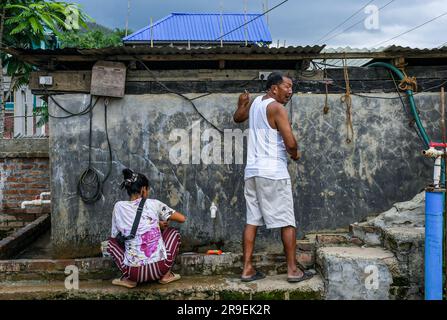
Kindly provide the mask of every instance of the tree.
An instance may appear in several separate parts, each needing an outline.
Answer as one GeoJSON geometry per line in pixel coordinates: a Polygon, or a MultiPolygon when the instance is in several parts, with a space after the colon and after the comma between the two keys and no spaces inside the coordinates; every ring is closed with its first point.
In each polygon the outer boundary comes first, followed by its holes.
{"type": "Polygon", "coordinates": [[[7,95],[9,95],[13,89],[28,82],[29,76],[32,66],[19,61],[16,57],[6,54],[2,48],[11,47],[30,49],[34,47],[40,47],[41,41],[48,44],[53,40],[50,34],[60,35],[62,31],[72,30],[76,30],[82,27],[87,28],[86,21],[92,19],[84,13],[78,4],[63,2],[52,0],[47,1],[43,0],[2,0],[0,7],[0,88],[1,94],[0,117],[0,138],[3,138],[3,120],[6,98],[4,91],[4,83],[3,68],[6,68],[7,73],[11,78],[11,83],[9,91],[7,95]]]}
{"type": "Polygon", "coordinates": [[[125,30],[117,28],[113,30],[114,31],[98,25],[95,26],[90,26],[89,30],[80,30],[76,32],[64,32],[58,37],[61,47],[64,48],[68,47],[73,48],[99,48],[119,46],[123,46],[122,39],[125,35],[125,30]]]}

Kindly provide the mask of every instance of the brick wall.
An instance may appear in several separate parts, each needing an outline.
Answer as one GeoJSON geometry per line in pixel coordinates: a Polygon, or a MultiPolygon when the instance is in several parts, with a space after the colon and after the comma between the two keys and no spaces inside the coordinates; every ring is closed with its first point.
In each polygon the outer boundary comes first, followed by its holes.
{"type": "Polygon", "coordinates": [[[4,148],[0,152],[0,230],[7,231],[15,230],[24,226],[43,214],[50,213],[50,205],[38,206],[31,206],[21,210],[21,204],[23,201],[36,199],[41,193],[50,191],[49,164],[49,159],[45,151],[36,151],[31,145],[37,140],[37,143],[44,146],[48,143],[47,139],[13,139],[5,145],[0,146],[4,148]],[[23,144],[23,148],[19,145],[23,144]]]}

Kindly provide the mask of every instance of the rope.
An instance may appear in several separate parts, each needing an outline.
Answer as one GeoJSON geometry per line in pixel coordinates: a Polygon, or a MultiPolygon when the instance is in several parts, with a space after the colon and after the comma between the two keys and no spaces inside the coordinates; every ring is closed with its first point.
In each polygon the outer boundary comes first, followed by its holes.
{"type": "Polygon", "coordinates": [[[417,82],[416,77],[409,77],[402,69],[401,71],[403,72],[404,76],[399,85],[399,89],[403,91],[412,90],[413,92],[417,92],[417,82]]]}
{"type": "Polygon", "coordinates": [[[349,143],[348,144],[352,142],[354,138],[354,133],[352,121],[352,100],[350,87],[348,70],[347,65],[346,58],[344,58],[343,61],[344,74],[344,78],[346,85],[346,92],[341,98],[342,103],[346,103],[346,143],[349,143]]]}

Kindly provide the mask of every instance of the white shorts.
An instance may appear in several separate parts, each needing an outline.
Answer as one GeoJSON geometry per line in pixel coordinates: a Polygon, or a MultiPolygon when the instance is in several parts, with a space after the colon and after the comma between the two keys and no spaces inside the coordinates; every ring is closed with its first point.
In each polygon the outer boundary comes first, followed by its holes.
{"type": "Polygon", "coordinates": [[[259,177],[252,177],[245,181],[244,193],[246,201],[247,213],[247,219],[246,223],[251,225],[260,226],[265,224],[267,229],[278,228],[289,226],[296,227],[293,203],[292,188],[290,179],[275,180],[259,177]]]}

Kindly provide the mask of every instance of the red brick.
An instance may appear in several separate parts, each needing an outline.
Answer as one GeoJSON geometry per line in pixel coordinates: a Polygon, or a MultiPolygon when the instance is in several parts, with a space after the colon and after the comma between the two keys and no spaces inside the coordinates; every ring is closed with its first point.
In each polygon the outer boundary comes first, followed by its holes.
{"type": "Polygon", "coordinates": [[[17,190],[4,190],[3,193],[5,195],[17,194],[20,192],[17,190]]]}
{"type": "Polygon", "coordinates": [[[18,167],[23,170],[33,169],[35,167],[34,164],[23,164],[18,167]]]}
{"type": "Polygon", "coordinates": [[[50,187],[46,184],[28,184],[27,187],[31,189],[41,189],[48,190],[49,188],[50,187]]]}
{"type": "Polygon", "coordinates": [[[31,222],[35,220],[36,220],[37,216],[36,214],[30,214],[26,215],[18,215],[17,218],[19,221],[26,222],[31,222]]]}
{"type": "Polygon", "coordinates": [[[39,196],[40,193],[38,191],[34,190],[23,190],[19,191],[23,194],[26,194],[35,196],[39,196]]]}
{"type": "Polygon", "coordinates": [[[8,184],[8,187],[12,189],[16,189],[23,188],[27,185],[23,184],[17,183],[10,183],[12,184],[8,184]]]}

